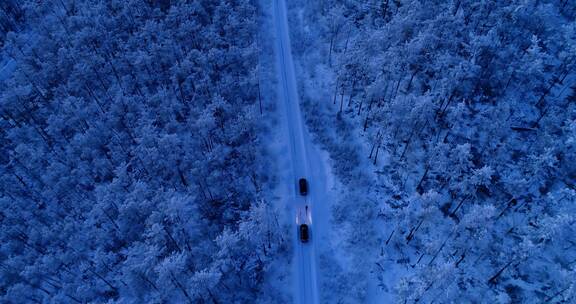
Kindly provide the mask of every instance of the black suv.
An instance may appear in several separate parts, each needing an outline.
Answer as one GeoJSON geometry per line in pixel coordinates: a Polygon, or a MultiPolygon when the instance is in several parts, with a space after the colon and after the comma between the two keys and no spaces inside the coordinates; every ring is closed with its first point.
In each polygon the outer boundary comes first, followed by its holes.
{"type": "Polygon", "coordinates": [[[307,195],[308,191],[308,187],[307,180],[304,178],[300,178],[299,181],[299,190],[300,194],[304,196],[307,195]]]}
{"type": "Polygon", "coordinates": [[[304,224],[301,224],[299,228],[299,233],[301,241],[301,242],[305,243],[308,242],[309,238],[309,230],[308,225],[304,224]]]}

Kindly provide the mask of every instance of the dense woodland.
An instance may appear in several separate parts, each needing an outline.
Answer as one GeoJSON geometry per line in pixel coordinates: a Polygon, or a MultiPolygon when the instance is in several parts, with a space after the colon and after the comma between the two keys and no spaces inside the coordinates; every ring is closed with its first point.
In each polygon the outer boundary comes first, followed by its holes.
{"type": "MultiPolygon", "coordinates": [[[[258,9],[251,0],[60,0],[56,1],[0,0],[0,63],[11,57],[17,68],[0,82],[0,303],[239,303],[274,302],[279,291],[265,280],[275,266],[277,258],[286,252],[285,233],[269,199],[275,180],[266,154],[259,83],[258,9]]],[[[316,141],[329,152],[338,188],[331,221],[335,238],[326,244],[330,254],[320,253],[320,293],[335,303],[357,303],[366,300],[368,282],[401,303],[574,303],[576,294],[576,2],[568,0],[297,0],[289,2],[293,48],[300,63],[299,78],[305,116],[316,141]]]]}
{"type": "Polygon", "coordinates": [[[16,60],[17,68],[8,80],[0,83],[0,303],[252,303],[265,292],[261,287],[271,259],[283,247],[276,219],[263,192],[267,190],[267,162],[258,158],[260,149],[257,65],[257,9],[248,1],[209,0],[167,1],[134,0],[126,1],[61,0],[57,1],[10,0],[0,2],[3,54],[16,60]]]}
{"type": "MultiPolygon", "coordinates": [[[[375,1],[326,0],[322,1],[300,1],[292,7],[295,45],[310,81],[334,74],[329,93],[310,101],[308,119],[318,134],[334,132],[322,129],[334,125],[348,127],[347,131],[335,130],[341,141],[325,140],[326,147],[341,168],[340,179],[357,189],[354,179],[357,161],[346,161],[356,148],[347,148],[357,135],[367,147],[365,154],[371,165],[361,170],[378,175],[379,182],[356,192],[357,199],[347,198],[348,210],[353,210],[363,198],[379,203],[378,209],[364,215],[378,216],[377,224],[363,218],[343,220],[358,226],[358,231],[369,231],[368,225],[380,226],[382,236],[375,256],[358,258],[371,266],[381,280],[380,288],[394,294],[399,303],[573,303],[576,299],[576,76],[576,2],[565,0],[479,1],[389,0],[375,1]],[[332,116],[317,114],[322,104],[331,104],[332,116]],[[397,278],[388,275],[392,268],[401,269],[397,278]]],[[[347,236],[350,246],[356,247],[365,234],[347,236]]],[[[320,88],[311,88],[312,95],[320,88]]],[[[344,216],[335,213],[335,220],[344,216]]]]}

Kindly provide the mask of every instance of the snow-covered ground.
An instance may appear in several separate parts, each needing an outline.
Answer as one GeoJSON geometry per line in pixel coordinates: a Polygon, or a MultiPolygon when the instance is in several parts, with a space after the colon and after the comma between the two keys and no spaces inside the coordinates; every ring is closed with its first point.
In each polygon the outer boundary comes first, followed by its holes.
{"type": "Polygon", "coordinates": [[[276,69],[278,77],[278,96],[280,108],[278,113],[283,113],[281,121],[287,131],[287,140],[289,155],[282,155],[290,157],[291,169],[289,182],[290,194],[291,215],[293,224],[293,247],[294,251],[293,266],[295,294],[294,298],[297,303],[318,303],[319,299],[317,265],[317,249],[326,240],[329,221],[329,210],[330,172],[326,163],[327,159],[314,145],[301,116],[294,65],[292,57],[289,31],[287,17],[286,4],[284,0],[275,0],[272,6],[275,34],[276,69]],[[301,243],[298,233],[298,225],[305,223],[310,226],[310,241],[306,243],[301,243]],[[300,196],[297,190],[297,182],[298,178],[307,178],[309,185],[309,192],[307,196],[300,196]]]}
{"type": "MultiPolygon", "coordinates": [[[[365,143],[364,132],[344,115],[338,115],[339,108],[338,104],[333,104],[333,89],[336,76],[331,69],[322,63],[326,60],[324,50],[327,46],[322,41],[306,33],[313,26],[305,23],[301,16],[311,13],[306,11],[306,6],[291,3],[289,10],[289,22],[292,28],[296,73],[301,100],[302,114],[315,144],[323,149],[331,171],[329,191],[330,200],[329,209],[326,215],[331,225],[327,232],[326,243],[320,248],[318,262],[321,275],[319,281],[321,303],[395,303],[391,294],[386,294],[379,285],[381,281],[395,282],[403,270],[388,266],[385,279],[376,272],[384,238],[393,229],[391,220],[378,216],[378,203],[386,190],[376,186],[378,178],[371,160],[367,157],[370,153],[370,147],[365,143]]],[[[381,153],[379,163],[386,162],[386,155],[381,153]]]]}

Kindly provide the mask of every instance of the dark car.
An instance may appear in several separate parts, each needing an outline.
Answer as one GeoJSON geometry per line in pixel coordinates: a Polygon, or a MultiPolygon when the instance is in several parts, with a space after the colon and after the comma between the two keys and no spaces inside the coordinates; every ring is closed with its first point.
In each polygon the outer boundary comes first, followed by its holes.
{"type": "Polygon", "coordinates": [[[302,196],[307,195],[308,191],[308,187],[307,180],[304,178],[300,178],[299,181],[299,191],[302,196]]]}
{"type": "Polygon", "coordinates": [[[304,243],[308,242],[309,238],[309,229],[307,225],[305,224],[301,224],[299,228],[299,232],[301,241],[304,243]]]}

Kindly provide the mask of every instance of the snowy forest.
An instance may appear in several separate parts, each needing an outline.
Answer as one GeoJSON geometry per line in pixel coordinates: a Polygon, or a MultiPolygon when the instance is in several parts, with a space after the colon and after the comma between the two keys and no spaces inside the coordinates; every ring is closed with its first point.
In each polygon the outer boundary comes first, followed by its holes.
{"type": "Polygon", "coordinates": [[[75,0],[47,1],[12,0],[1,2],[2,55],[13,59],[18,66],[0,85],[0,303],[252,303],[261,291],[264,276],[271,259],[280,248],[282,241],[265,197],[267,173],[265,160],[260,159],[258,91],[256,37],[257,8],[248,1],[109,1],[75,0]]]}
{"type": "Polygon", "coordinates": [[[0,5],[0,303],[452,303],[576,303],[576,0],[185,0],[1,0],[0,5]],[[310,243],[299,242],[290,198],[296,186],[288,176],[290,140],[283,134],[285,117],[275,95],[286,67],[274,66],[274,40],[279,39],[278,2],[286,3],[296,79],[304,127],[325,157],[327,182],[308,181],[313,196],[319,183],[330,185],[320,202],[327,213],[315,207],[310,243]],[[317,276],[319,299],[298,300],[296,285],[314,280],[296,277],[297,255],[301,248],[312,248],[313,270],[303,274],[317,276]]]}

